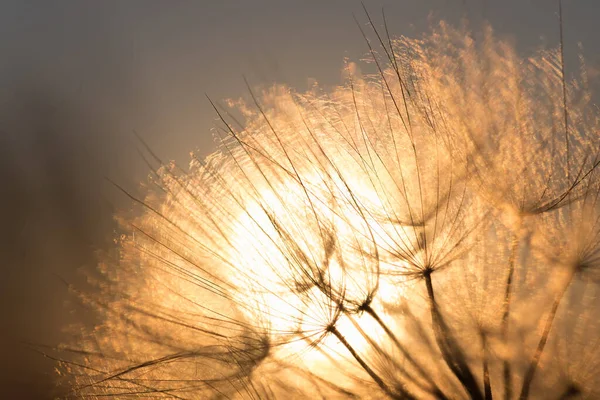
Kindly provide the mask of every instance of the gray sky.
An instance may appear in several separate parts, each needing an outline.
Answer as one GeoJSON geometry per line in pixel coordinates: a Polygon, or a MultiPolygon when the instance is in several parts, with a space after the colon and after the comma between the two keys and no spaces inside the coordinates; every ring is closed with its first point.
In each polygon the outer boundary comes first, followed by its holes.
{"type": "MultiPolygon", "coordinates": [[[[246,94],[242,74],[254,84],[280,82],[302,89],[311,77],[326,85],[339,84],[344,57],[357,60],[368,50],[351,15],[366,21],[360,2],[352,0],[216,0],[212,1],[142,0],[53,1],[5,0],[0,3],[0,179],[2,190],[0,249],[4,258],[0,297],[5,329],[0,334],[0,359],[16,360],[1,377],[0,384],[17,394],[28,388],[31,398],[47,396],[52,385],[51,363],[13,344],[20,340],[56,345],[60,338],[60,326],[70,320],[67,291],[55,274],[76,284],[85,280],[75,270],[94,264],[94,252],[112,238],[112,207],[130,204],[102,179],[107,176],[133,191],[149,171],[137,154],[132,131],[137,131],[161,157],[187,163],[190,149],[210,153],[213,143],[210,131],[215,117],[204,93],[217,100],[246,94]]],[[[384,6],[392,34],[419,35],[433,21],[447,19],[455,23],[467,14],[475,28],[482,18],[488,18],[499,35],[513,38],[524,55],[542,43],[553,45],[558,42],[557,0],[364,0],[367,7],[378,20],[384,6]]],[[[565,43],[569,69],[576,68],[577,43],[582,41],[588,65],[598,71],[600,48],[600,0],[564,0],[565,43]]]]}
{"type": "MultiPolygon", "coordinates": [[[[298,87],[312,77],[328,85],[339,82],[343,57],[357,58],[364,54],[366,48],[352,17],[354,12],[361,21],[365,20],[359,1],[350,0],[300,1],[280,0],[158,1],[154,0],[50,1],[3,1],[0,17],[0,95],[9,99],[34,91],[55,107],[71,108],[89,116],[88,122],[107,125],[99,140],[104,144],[111,144],[109,172],[116,173],[129,170],[132,159],[123,147],[134,129],[141,134],[167,158],[183,159],[190,149],[197,147],[207,152],[211,145],[210,129],[214,115],[205,98],[205,92],[215,99],[238,96],[246,92],[241,75],[246,74],[253,83],[276,80],[298,87]]],[[[377,18],[385,6],[393,34],[418,34],[427,28],[429,15],[434,20],[445,18],[456,21],[465,14],[476,20],[485,15],[500,34],[514,36],[522,50],[530,50],[544,36],[550,44],[558,40],[557,4],[556,0],[371,0],[364,3],[377,18]]],[[[566,46],[575,51],[577,41],[584,42],[590,62],[594,63],[599,50],[597,20],[600,2],[593,0],[565,0],[566,46]]],[[[91,134],[81,132],[87,139],[91,134]]]]}

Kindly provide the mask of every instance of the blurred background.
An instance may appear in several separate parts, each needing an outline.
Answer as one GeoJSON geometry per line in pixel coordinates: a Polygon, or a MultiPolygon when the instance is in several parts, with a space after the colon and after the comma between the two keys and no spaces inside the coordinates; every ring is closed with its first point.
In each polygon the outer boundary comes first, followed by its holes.
{"type": "MultiPolygon", "coordinates": [[[[204,93],[216,100],[236,98],[247,93],[242,74],[253,84],[285,83],[301,90],[315,80],[326,86],[340,83],[344,57],[359,61],[368,51],[352,16],[365,23],[367,19],[358,0],[227,0],[213,1],[149,0],[55,1],[3,0],[0,4],[0,269],[0,361],[0,398],[43,399],[62,395],[57,388],[53,361],[30,349],[56,346],[63,341],[62,330],[77,319],[77,307],[66,284],[84,287],[87,272],[94,269],[98,252],[110,247],[115,233],[114,210],[131,208],[131,201],[103,178],[107,177],[136,194],[149,171],[135,149],[139,145],[133,132],[137,132],[163,160],[176,160],[185,166],[193,149],[206,156],[214,146],[211,130],[216,117],[204,93]]],[[[383,6],[393,35],[419,35],[441,18],[457,24],[466,16],[475,30],[487,18],[500,36],[512,39],[523,55],[543,44],[556,46],[559,36],[557,0],[367,0],[363,2],[379,23],[383,6]]],[[[578,68],[578,42],[582,43],[590,78],[599,76],[600,47],[598,21],[600,6],[598,0],[563,0],[567,71],[578,68]]]]}

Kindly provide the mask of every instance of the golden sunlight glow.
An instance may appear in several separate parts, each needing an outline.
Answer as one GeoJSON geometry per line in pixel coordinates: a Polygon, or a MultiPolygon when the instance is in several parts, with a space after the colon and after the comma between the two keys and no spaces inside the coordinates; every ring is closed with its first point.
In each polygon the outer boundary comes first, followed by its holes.
{"type": "MultiPolygon", "coordinates": [[[[317,335],[333,321],[336,309],[339,305],[329,299],[319,279],[325,279],[328,285],[344,293],[342,303],[347,299],[359,301],[365,294],[365,287],[376,282],[365,282],[373,271],[354,267],[365,263],[358,246],[369,238],[369,231],[381,231],[381,225],[373,223],[366,227],[364,222],[349,205],[338,202],[335,208],[323,201],[325,189],[312,184],[318,180],[314,177],[304,177],[306,182],[311,182],[310,191],[318,193],[312,203],[307,201],[306,196],[299,192],[302,188],[289,182],[263,189],[258,195],[260,205],[255,201],[245,205],[234,226],[229,256],[237,271],[228,275],[235,287],[239,288],[237,301],[253,305],[243,310],[251,320],[262,319],[274,336],[302,333],[310,340],[317,340],[317,335]],[[341,254],[320,254],[326,240],[336,240],[341,254]],[[324,234],[324,229],[335,233],[335,238],[324,234]],[[319,224],[314,221],[314,211],[320,215],[319,224]],[[290,249],[290,238],[294,239],[290,249]]],[[[363,315],[352,316],[342,315],[335,324],[357,351],[363,351],[368,344],[365,337],[377,341],[382,335],[381,329],[373,319],[363,315]]],[[[397,301],[403,290],[386,277],[378,277],[377,291],[384,300],[397,301]]],[[[331,349],[335,358],[344,354],[343,347],[334,336],[328,335],[321,339],[321,345],[331,349]]],[[[296,341],[291,343],[293,351],[298,351],[307,344],[296,341]]],[[[360,193],[368,193],[368,188],[353,188],[360,193]]],[[[379,265],[367,268],[383,268],[379,265]]]]}
{"type": "Polygon", "coordinates": [[[370,74],[349,65],[345,84],[322,93],[316,87],[301,94],[279,85],[230,104],[236,117],[214,106],[220,118],[218,150],[202,162],[194,157],[189,169],[163,164],[151,178],[159,189],[142,198],[143,213],[120,220],[125,234],[102,264],[101,296],[81,296],[96,309],[101,323],[86,331],[72,362],[64,365],[75,377],[77,393],[88,397],[125,396],[189,399],[326,398],[405,399],[502,398],[527,400],[530,390],[539,390],[543,399],[562,391],[564,399],[576,390],[599,399],[598,385],[581,382],[589,367],[568,359],[575,354],[587,354],[586,344],[598,331],[597,293],[588,287],[600,279],[600,193],[597,140],[600,121],[580,83],[569,84],[556,72],[559,52],[545,50],[525,61],[487,29],[480,44],[465,30],[455,30],[442,23],[434,33],[421,39],[382,40],[370,74]],[[563,313],[572,300],[593,311],[563,313]],[[555,333],[569,331],[566,342],[555,333]]]}

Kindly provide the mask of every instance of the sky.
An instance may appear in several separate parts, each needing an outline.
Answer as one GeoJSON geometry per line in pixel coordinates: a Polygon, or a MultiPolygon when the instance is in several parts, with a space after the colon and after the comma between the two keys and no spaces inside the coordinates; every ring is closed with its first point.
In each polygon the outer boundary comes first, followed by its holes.
{"type": "MultiPolygon", "coordinates": [[[[51,361],[24,347],[23,343],[55,345],[61,341],[61,329],[74,320],[74,305],[66,284],[83,285],[86,279],[81,270],[94,267],[96,254],[110,245],[115,226],[111,218],[115,210],[130,207],[132,203],[107,182],[106,177],[133,192],[141,192],[139,185],[148,174],[148,167],[139,156],[134,132],[140,135],[161,158],[186,164],[193,149],[206,156],[214,147],[212,129],[216,116],[205,96],[219,100],[247,95],[244,75],[253,86],[284,83],[301,90],[314,80],[327,87],[341,83],[341,71],[345,58],[360,60],[368,50],[352,15],[362,24],[367,22],[360,2],[352,0],[227,0],[213,1],[149,0],[55,1],[5,0],[0,3],[0,209],[0,249],[3,278],[0,283],[0,311],[4,322],[0,337],[0,359],[13,361],[0,376],[1,387],[24,398],[50,398],[55,379],[51,361]]],[[[365,0],[365,6],[379,22],[383,7],[392,35],[419,36],[441,18],[455,24],[466,16],[475,30],[487,19],[499,36],[512,40],[524,56],[542,44],[557,45],[559,34],[556,0],[365,0]]],[[[576,70],[579,41],[592,77],[598,75],[600,64],[600,3],[596,0],[563,0],[567,72],[576,70]]]]}

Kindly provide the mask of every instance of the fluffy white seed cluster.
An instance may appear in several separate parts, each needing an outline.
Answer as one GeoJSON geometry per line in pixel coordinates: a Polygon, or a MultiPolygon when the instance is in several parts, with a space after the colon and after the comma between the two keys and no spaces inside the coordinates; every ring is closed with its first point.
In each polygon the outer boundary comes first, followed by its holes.
{"type": "Polygon", "coordinates": [[[282,86],[251,92],[247,99],[217,106],[219,149],[204,161],[194,158],[188,170],[162,162],[149,151],[149,157],[158,164],[147,198],[135,199],[140,211],[135,217],[121,217],[123,235],[113,256],[103,263],[100,295],[83,295],[101,321],[65,350],[61,370],[74,380],[71,394],[85,398],[117,397],[198,399],[259,398],[555,399],[599,397],[598,291],[600,260],[598,115],[588,94],[585,68],[577,80],[566,80],[559,50],[542,50],[525,60],[488,29],[477,35],[441,24],[423,39],[390,39],[370,24],[373,34],[366,73],[349,63],[344,85],[327,91],[316,87],[302,94],[282,86]]]}

